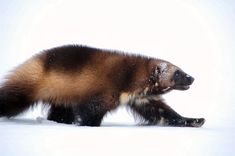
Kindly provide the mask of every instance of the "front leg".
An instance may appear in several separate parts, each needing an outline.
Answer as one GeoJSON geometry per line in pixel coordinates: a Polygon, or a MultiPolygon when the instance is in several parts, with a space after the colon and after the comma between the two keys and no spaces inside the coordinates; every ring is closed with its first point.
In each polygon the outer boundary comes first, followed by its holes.
{"type": "Polygon", "coordinates": [[[183,117],[176,112],[166,104],[160,98],[158,99],[151,99],[145,98],[141,99],[137,99],[143,101],[136,101],[131,104],[130,105],[130,106],[136,113],[142,117],[151,125],[162,125],[167,126],[186,127],[200,127],[204,124],[205,120],[204,118],[189,118],[183,117]]]}

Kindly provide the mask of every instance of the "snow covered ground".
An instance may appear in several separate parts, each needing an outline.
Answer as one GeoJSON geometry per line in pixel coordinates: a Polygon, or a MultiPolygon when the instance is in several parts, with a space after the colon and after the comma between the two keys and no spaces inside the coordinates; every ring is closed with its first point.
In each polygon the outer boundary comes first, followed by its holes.
{"type": "Polygon", "coordinates": [[[101,48],[116,49],[133,52],[165,59],[179,66],[195,78],[195,82],[189,90],[184,92],[175,91],[165,96],[167,103],[182,115],[192,117],[203,117],[207,120],[203,128],[181,128],[150,126],[139,126],[127,112],[124,108],[107,115],[101,127],[80,127],[73,125],[58,124],[45,120],[47,111],[39,107],[15,118],[11,119],[0,118],[0,156],[47,156],[78,155],[85,156],[90,155],[94,156],[101,155],[146,155],[213,156],[235,155],[234,149],[235,141],[235,100],[234,96],[235,80],[234,68],[235,64],[235,48],[234,44],[235,38],[235,2],[231,0],[224,1],[220,0],[188,1],[181,0],[177,1],[172,0],[156,1],[146,0],[142,1],[122,0],[101,0],[97,1],[87,0],[41,0],[35,1],[9,0],[1,0],[0,5],[0,82],[7,72],[41,50],[65,44],[85,44],[101,48]]]}
{"type": "Polygon", "coordinates": [[[176,155],[205,156],[210,155],[214,156],[221,155],[231,155],[235,154],[233,149],[235,141],[234,140],[235,136],[234,132],[235,128],[231,129],[216,127],[207,127],[206,125],[202,128],[179,128],[165,127],[149,126],[145,127],[136,125],[132,123],[116,123],[104,122],[102,127],[93,128],[89,127],[80,127],[73,125],[69,125],[59,124],[40,119],[36,120],[28,119],[13,119],[9,120],[3,119],[0,122],[0,133],[1,138],[0,147],[1,147],[0,154],[2,156],[39,156],[54,155],[58,156],[69,155],[82,155],[86,156],[103,155],[112,155],[116,156],[125,155],[176,155]]]}

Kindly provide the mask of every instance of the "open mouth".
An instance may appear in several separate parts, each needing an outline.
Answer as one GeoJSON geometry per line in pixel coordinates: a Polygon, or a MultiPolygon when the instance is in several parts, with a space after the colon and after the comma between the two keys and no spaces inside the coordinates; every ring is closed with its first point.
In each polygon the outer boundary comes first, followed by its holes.
{"type": "Polygon", "coordinates": [[[181,85],[177,85],[173,87],[174,89],[179,90],[186,90],[190,88],[190,85],[183,85],[185,86],[181,85]]]}

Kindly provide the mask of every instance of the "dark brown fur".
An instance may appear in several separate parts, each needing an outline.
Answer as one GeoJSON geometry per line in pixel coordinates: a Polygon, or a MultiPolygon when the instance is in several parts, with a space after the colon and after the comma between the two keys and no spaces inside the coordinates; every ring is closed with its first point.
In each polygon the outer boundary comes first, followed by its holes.
{"type": "MultiPolygon", "coordinates": [[[[159,119],[168,117],[167,121],[168,125],[179,126],[183,124],[171,124],[173,120],[186,121],[161,101],[155,100],[154,96],[158,96],[167,92],[173,89],[187,89],[194,79],[185,74],[182,70],[168,62],[161,60],[135,55],[129,55],[118,52],[92,48],[83,46],[65,46],[47,50],[35,56],[17,68],[13,73],[9,75],[7,80],[0,89],[0,116],[12,117],[20,113],[33,104],[42,101],[51,105],[51,109],[47,119],[68,124],[78,122],[82,125],[95,126],[99,126],[105,114],[119,106],[122,102],[126,104],[151,124],[157,124],[159,119]],[[157,110],[162,106],[166,113],[162,116],[157,110]],[[181,74],[182,78],[177,77],[177,72],[181,74]]],[[[185,124],[185,126],[192,126],[192,124],[185,124]]],[[[195,126],[201,126],[199,123],[195,126]]]]}

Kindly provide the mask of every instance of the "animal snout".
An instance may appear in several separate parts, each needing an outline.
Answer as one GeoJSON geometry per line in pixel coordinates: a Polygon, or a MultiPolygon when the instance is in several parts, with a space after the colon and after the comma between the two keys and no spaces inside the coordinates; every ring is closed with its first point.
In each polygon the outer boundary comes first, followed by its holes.
{"type": "Polygon", "coordinates": [[[189,85],[190,85],[194,82],[194,78],[192,76],[188,75],[187,74],[186,78],[189,85]]]}

